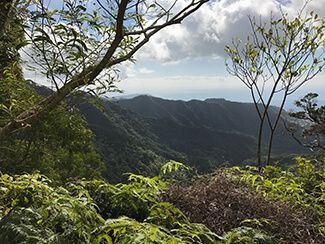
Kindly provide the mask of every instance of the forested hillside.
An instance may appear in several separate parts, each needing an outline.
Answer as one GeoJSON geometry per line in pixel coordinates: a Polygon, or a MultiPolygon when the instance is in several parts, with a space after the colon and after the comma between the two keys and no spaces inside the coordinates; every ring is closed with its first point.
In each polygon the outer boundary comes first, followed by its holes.
{"type": "MultiPolygon", "coordinates": [[[[243,103],[228,101],[224,99],[206,99],[205,101],[193,100],[187,102],[167,100],[148,96],[139,96],[132,99],[126,99],[118,101],[120,105],[140,114],[146,118],[152,121],[154,130],[161,134],[160,130],[167,133],[168,127],[164,128],[164,121],[171,124],[176,127],[180,128],[180,138],[177,139],[178,135],[172,132],[170,135],[174,135],[179,144],[182,140],[187,138],[181,138],[192,133],[181,133],[182,129],[187,130],[196,129],[206,131],[204,135],[197,134],[191,138],[190,142],[197,140],[200,142],[210,144],[211,148],[220,148],[224,151],[220,153],[224,160],[235,162],[244,160],[249,155],[244,152],[250,152],[251,148],[241,148],[236,143],[237,140],[242,141],[246,140],[248,145],[252,138],[256,138],[257,133],[256,129],[258,122],[258,118],[253,103],[243,103]],[[223,139],[215,142],[216,138],[223,139]],[[224,152],[229,155],[222,155],[224,152]],[[230,142],[233,147],[229,146],[230,142]],[[209,136],[213,137],[210,140],[209,136]]],[[[302,148],[298,146],[287,133],[282,124],[278,129],[276,137],[276,143],[275,154],[296,152],[302,148]]],[[[275,116],[276,111],[278,111],[278,107],[271,107],[270,118],[275,116]]],[[[269,136],[269,132],[265,128],[264,141],[269,136]]],[[[283,120],[288,119],[286,112],[283,110],[283,120]]],[[[162,138],[168,141],[167,135],[162,138]]],[[[241,142],[241,146],[246,145],[241,142]]]]}
{"type": "MultiPolygon", "coordinates": [[[[97,150],[101,155],[107,169],[105,175],[109,180],[118,181],[122,179],[125,172],[144,173],[150,175],[157,173],[162,161],[174,159],[194,167],[201,173],[207,173],[221,166],[230,165],[240,165],[244,160],[248,161],[254,158],[258,120],[253,103],[230,102],[224,99],[208,99],[204,101],[195,100],[187,101],[179,101],[167,100],[146,95],[142,95],[131,99],[110,100],[106,99],[93,99],[87,96],[77,96],[69,100],[70,106],[76,106],[85,118],[88,126],[95,135],[95,143],[97,150]]],[[[275,142],[274,157],[279,161],[283,155],[305,153],[309,153],[306,149],[297,143],[282,124],[276,133],[275,142]]],[[[41,95],[45,96],[53,92],[45,87],[35,86],[37,92],[41,95]]],[[[265,129],[264,140],[266,141],[269,134],[265,129]]],[[[284,112],[284,119],[289,119],[288,115],[284,112]]],[[[272,109],[277,110],[277,106],[272,109]]]]}
{"type": "MultiPolygon", "coordinates": [[[[145,172],[149,174],[155,173],[161,161],[173,159],[183,162],[194,167],[201,173],[208,172],[222,165],[239,165],[243,161],[253,158],[255,153],[256,129],[258,121],[253,104],[238,103],[217,99],[211,99],[204,101],[176,101],[166,100],[149,96],[139,96],[134,98],[115,101],[100,100],[101,106],[96,107],[89,103],[78,101],[78,107],[85,117],[89,126],[96,135],[96,145],[108,168],[107,175],[112,180],[121,179],[121,174],[126,171],[135,172],[145,172]]],[[[307,151],[294,140],[282,125],[275,136],[276,146],[274,152],[275,156],[302,153],[307,151]]],[[[269,133],[265,133],[266,140],[269,133]]]]}

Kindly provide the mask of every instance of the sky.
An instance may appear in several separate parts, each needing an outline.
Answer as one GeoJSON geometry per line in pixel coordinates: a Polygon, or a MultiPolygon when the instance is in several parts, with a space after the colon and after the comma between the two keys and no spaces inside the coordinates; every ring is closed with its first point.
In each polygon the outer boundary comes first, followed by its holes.
{"type": "MultiPolygon", "coordinates": [[[[271,12],[275,14],[279,12],[279,5],[292,16],[296,15],[303,5],[304,1],[300,0],[284,0],[280,1],[272,0],[221,0],[211,2],[205,5],[180,25],[169,27],[159,33],[144,47],[136,55],[136,64],[129,63],[124,66],[123,79],[117,86],[125,92],[118,95],[147,94],[164,98],[178,100],[204,99],[213,97],[236,101],[247,102],[251,101],[249,90],[236,78],[228,74],[225,68],[226,55],[224,51],[224,46],[230,43],[233,37],[246,37],[251,31],[248,21],[248,15],[260,16],[267,21],[271,12]]],[[[293,102],[309,92],[316,92],[320,94],[320,100],[325,100],[325,74],[321,73],[303,86],[288,99],[287,107],[291,107],[293,102]]],[[[314,10],[320,17],[325,18],[325,0],[312,0],[307,7],[308,12],[314,10]]],[[[117,94],[109,94],[110,97],[117,94]]]]}
{"type": "MultiPolygon", "coordinates": [[[[252,32],[248,20],[248,16],[260,16],[262,20],[268,21],[271,14],[278,15],[280,7],[293,18],[304,4],[305,0],[212,0],[202,6],[199,10],[186,19],[181,24],[168,27],[159,32],[135,55],[136,63],[124,63],[121,68],[121,80],[116,86],[124,92],[122,94],[110,93],[105,95],[109,97],[145,94],[175,100],[184,100],[214,98],[224,98],[232,101],[251,102],[250,92],[239,79],[228,74],[225,67],[225,61],[227,57],[224,51],[224,46],[231,43],[232,39],[238,37],[243,39],[252,32]]],[[[309,92],[315,92],[320,94],[319,99],[325,102],[325,73],[323,72],[307,83],[289,98],[285,108],[293,108],[293,102],[309,92]]],[[[323,19],[325,15],[325,0],[311,0],[305,11],[314,11],[323,19]]],[[[43,80],[36,72],[27,74],[27,78],[43,80]]],[[[182,3],[190,0],[177,0],[182,3]]]]}

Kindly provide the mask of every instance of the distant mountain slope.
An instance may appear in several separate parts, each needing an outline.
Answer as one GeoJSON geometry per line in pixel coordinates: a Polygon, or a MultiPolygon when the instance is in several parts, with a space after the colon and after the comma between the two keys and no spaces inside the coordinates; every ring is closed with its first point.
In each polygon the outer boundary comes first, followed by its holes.
{"type": "Polygon", "coordinates": [[[83,103],[78,100],[76,104],[85,117],[89,127],[96,134],[96,145],[107,167],[106,177],[115,182],[123,178],[123,174],[131,172],[150,174],[156,173],[167,158],[171,158],[184,161],[187,159],[186,155],[178,152],[160,143],[156,135],[151,132],[149,124],[145,119],[133,112],[120,107],[119,105],[105,100],[101,101],[101,109],[87,102],[83,103]]]}
{"type": "MultiPolygon", "coordinates": [[[[259,121],[253,104],[232,102],[221,99],[208,99],[204,101],[192,100],[187,102],[168,100],[145,95],[129,99],[124,99],[116,101],[101,100],[103,113],[92,105],[87,103],[78,105],[88,122],[89,126],[97,136],[97,145],[108,167],[108,177],[117,181],[123,172],[143,172],[147,173],[154,172],[163,161],[171,159],[180,160],[193,166],[203,173],[225,163],[232,164],[238,164],[247,159],[253,158],[255,154],[256,134],[259,121]]],[[[274,153],[279,154],[297,153],[302,150],[292,138],[280,126],[274,142],[274,153]]],[[[267,130],[264,138],[267,139],[267,130]]],[[[278,108],[272,107],[273,111],[278,108]]]]}
{"type": "Polygon", "coordinates": [[[181,125],[195,127],[205,127],[217,129],[221,131],[238,131],[250,134],[255,135],[256,130],[254,126],[258,122],[254,106],[251,104],[232,102],[227,101],[223,99],[208,99],[204,101],[192,100],[187,102],[183,101],[178,101],[166,100],[159,98],[148,96],[139,96],[132,99],[126,99],[118,101],[118,104],[139,114],[147,118],[168,119],[173,121],[181,125]]]}
{"type": "MultiPolygon", "coordinates": [[[[222,99],[206,99],[205,101],[193,100],[187,102],[185,101],[178,101],[166,100],[159,98],[148,96],[139,96],[132,99],[127,99],[116,102],[123,107],[139,114],[148,119],[167,120],[180,126],[195,128],[204,128],[225,133],[239,134],[244,136],[256,137],[259,122],[255,108],[252,103],[245,103],[233,102],[222,99]]],[[[276,149],[280,152],[286,152],[291,148],[292,151],[297,150],[299,147],[289,136],[285,135],[285,132],[280,124],[275,144],[276,149]],[[286,144],[284,150],[280,148],[286,144]]],[[[271,117],[274,117],[275,113],[272,114],[272,110],[276,111],[277,107],[271,107],[271,117]]],[[[265,139],[267,139],[268,131],[264,131],[265,139]]]]}
{"type": "MultiPolygon", "coordinates": [[[[200,172],[206,172],[224,163],[237,164],[247,159],[253,158],[255,154],[256,134],[258,123],[257,115],[253,104],[232,102],[221,99],[208,99],[204,101],[195,100],[187,101],[174,101],[143,95],[130,99],[115,100],[111,101],[102,99],[99,100],[100,106],[95,106],[86,99],[79,97],[75,97],[72,102],[77,105],[87,121],[89,128],[96,134],[96,146],[107,166],[106,177],[113,181],[118,181],[122,178],[124,173],[131,172],[146,174],[155,173],[163,162],[170,159],[182,161],[196,167],[200,172]]],[[[302,150],[292,138],[285,134],[283,128],[279,128],[274,145],[274,153],[279,154],[297,153],[302,150]]]]}

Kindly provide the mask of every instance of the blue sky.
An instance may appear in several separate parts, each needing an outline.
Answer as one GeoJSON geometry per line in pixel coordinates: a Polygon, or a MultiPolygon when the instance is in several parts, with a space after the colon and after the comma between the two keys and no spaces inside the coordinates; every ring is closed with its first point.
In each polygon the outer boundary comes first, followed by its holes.
{"type": "MultiPolygon", "coordinates": [[[[266,0],[223,0],[212,2],[199,10],[180,25],[168,28],[160,33],[136,55],[137,64],[126,64],[123,68],[123,79],[117,86],[124,90],[124,95],[135,94],[148,94],[169,99],[179,99],[183,100],[198,99],[203,99],[211,97],[222,97],[230,100],[247,102],[251,101],[249,92],[240,81],[228,74],[225,68],[225,55],[223,48],[234,37],[246,37],[250,31],[248,24],[248,15],[259,16],[267,20],[272,10],[275,15],[279,10],[279,4],[283,3],[282,8],[294,17],[305,1],[299,0],[286,1],[266,0]]],[[[308,92],[316,92],[320,94],[320,99],[325,101],[325,75],[322,73],[306,84],[288,99],[287,107],[291,107],[292,102],[308,92]]],[[[307,6],[307,11],[315,10],[324,19],[325,13],[325,0],[314,0],[307,6]]]]}

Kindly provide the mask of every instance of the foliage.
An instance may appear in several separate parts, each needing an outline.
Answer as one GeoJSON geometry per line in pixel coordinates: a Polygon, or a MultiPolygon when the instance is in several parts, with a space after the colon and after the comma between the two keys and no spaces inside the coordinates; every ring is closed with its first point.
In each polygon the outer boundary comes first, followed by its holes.
{"type": "MultiPolygon", "coordinates": [[[[135,219],[139,221],[142,221],[148,217],[151,211],[158,210],[152,207],[158,204],[158,196],[167,189],[168,185],[164,177],[164,169],[167,166],[162,166],[161,173],[159,176],[155,176],[151,178],[133,174],[129,174],[128,180],[131,184],[124,184],[120,183],[115,185],[108,184],[104,181],[98,180],[87,181],[83,180],[76,181],[75,185],[87,189],[89,193],[101,210],[100,214],[106,218],[115,218],[124,215],[135,219]]],[[[173,172],[182,168],[187,168],[180,163],[172,161],[167,163],[171,167],[173,172]]]]}
{"type": "MultiPolygon", "coordinates": [[[[94,148],[94,134],[87,128],[85,120],[80,115],[78,110],[72,107],[66,105],[62,105],[42,117],[42,122],[35,122],[32,127],[26,125],[29,129],[18,132],[12,137],[0,141],[0,171],[15,174],[17,173],[39,171],[53,179],[62,180],[71,177],[90,177],[99,176],[104,168],[99,155],[94,148]]],[[[5,77],[1,80],[0,87],[0,91],[4,100],[1,104],[1,115],[0,123],[4,124],[25,109],[41,99],[26,80],[20,79],[5,72],[5,77]]]]}
{"type": "Polygon", "coordinates": [[[318,107],[317,100],[318,94],[314,93],[309,93],[298,101],[295,102],[295,105],[299,108],[303,110],[301,111],[288,113],[292,117],[298,119],[298,122],[305,122],[304,128],[302,132],[302,138],[297,137],[296,133],[298,130],[296,124],[291,124],[288,128],[292,135],[295,140],[300,144],[306,147],[313,149],[321,149],[325,150],[325,145],[324,147],[323,143],[325,132],[325,105],[318,107]]]}
{"type": "Polygon", "coordinates": [[[98,180],[78,180],[68,182],[65,187],[59,186],[54,186],[50,180],[41,174],[28,174],[11,176],[3,173],[0,178],[0,240],[4,243],[139,243],[214,243],[220,238],[202,225],[190,223],[186,216],[171,204],[159,203],[158,196],[163,190],[165,184],[158,177],[147,178],[130,174],[130,183],[114,185],[98,180]],[[166,216],[161,215],[162,211],[166,211],[166,216]],[[142,211],[145,207],[149,211],[142,211]],[[137,220],[131,217],[136,216],[137,220]]]}
{"type": "MultiPolygon", "coordinates": [[[[0,138],[0,171],[14,174],[17,173],[39,171],[54,179],[65,179],[69,177],[92,177],[100,175],[104,167],[99,156],[95,150],[93,144],[94,137],[91,131],[86,127],[86,123],[76,109],[65,104],[48,113],[41,116],[42,122],[36,120],[31,128],[30,124],[23,124],[25,131],[19,130],[14,135],[8,138],[0,138]]],[[[14,17],[3,38],[16,39],[7,43],[5,47],[1,46],[1,59],[4,60],[0,69],[0,127],[4,126],[20,114],[42,100],[42,97],[35,92],[36,85],[22,77],[22,73],[20,57],[18,52],[24,39],[24,35],[18,20],[14,17]]]]}
{"type": "Polygon", "coordinates": [[[2,142],[0,165],[0,171],[14,173],[39,171],[42,173],[48,175],[51,179],[64,180],[70,177],[99,177],[103,171],[104,167],[100,157],[94,148],[93,142],[94,138],[93,134],[86,126],[84,119],[79,115],[77,110],[70,109],[60,106],[49,114],[41,123],[35,123],[32,128],[20,133],[6,141],[2,142]]]}
{"type": "Polygon", "coordinates": [[[226,242],[227,244],[246,243],[266,244],[270,244],[275,243],[270,236],[266,235],[266,234],[259,230],[254,229],[250,227],[244,227],[246,226],[242,227],[239,227],[232,230],[227,233],[225,237],[227,241],[226,242]]]}
{"type": "Polygon", "coordinates": [[[231,243],[237,241],[241,243],[276,243],[280,242],[299,243],[322,243],[325,237],[323,231],[324,216],[322,214],[324,209],[323,194],[320,189],[323,185],[323,168],[319,165],[311,167],[312,162],[299,157],[299,165],[288,170],[281,169],[280,167],[268,166],[263,167],[260,172],[254,167],[248,167],[243,169],[236,167],[221,169],[214,174],[209,176],[200,177],[189,186],[183,186],[179,184],[172,185],[165,195],[164,200],[172,203],[188,216],[192,221],[204,224],[218,235],[224,235],[225,240],[231,243]]]}
{"type": "Polygon", "coordinates": [[[19,62],[13,62],[1,70],[2,74],[0,77],[1,82],[0,83],[0,95],[1,93],[0,102],[0,115],[1,113],[0,122],[1,126],[8,122],[8,121],[14,117],[20,112],[32,105],[37,101],[37,96],[28,85],[28,82],[20,78],[19,74],[20,66],[19,62]]]}
{"type": "Polygon", "coordinates": [[[55,188],[50,186],[50,180],[40,174],[12,176],[5,174],[1,176],[1,203],[0,238],[3,243],[57,243],[76,242],[77,239],[83,242],[90,241],[92,226],[97,225],[105,221],[96,212],[95,206],[87,194],[81,194],[77,197],[72,197],[69,191],[62,187],[55,188]]]}
{"type": "Polygon", "coordinates": [[[321,72],[325,64],[324,49],[324,37],[325,19],[319,18],[316,13],[312,12],[303,16],[303,8],[294,19],[290,19],[287,13],[282,12],[280,17],[276,17],[272,15],[268,23],[263,23],[254,18],[250,18],[252,33],[245,41],[239,40],[234,40],[231,46],[226,46],[225,49],[230,58],[230,64],[227,64],[228,72],[240,79],[246,86],[251,94],[257,112],[260,120],[260,125],[258,131],[257,160],[259,168],[261,165],[262,151],[262,137],[263,129],[266,125],[270,132],[267,153],[267,163],[270,163],[273,137],[280,120],[284,106],[288,96],[292,94],[304,84],[321,72]],[[275,117],[271,117],[270,110],[273,110],[271,105],[278,97],[281,101],[275,117]]]}
{"type": "Polygon", "coordinates": [[[166,175],[167,173],[171,173],[175,171],[178,171],[183,168],[186,170],[189,170],[189,167],[188,167],[183,164],[172,160],[173,161],[170,161],[163,165],[161,169],[161,175],[166,175]]]}
{"type": "Polygon", "coordinates": [[[264,166],[260,173],[256,168],[252,167],[245,169],[234,168],[232,169],[238,172],[238,177],[247,184],[254,188],[265,196],[285,201],[289,201],[295,204],[298,204],[302,206],[315,208],[321,216],[325,217],[325,205],[324,198],[325,194],[323,185],[325,180],[325,161],[314,161],[300,157],[296,157],[296,164],[287,170],[284,170],[277,166],[264,166]]]}
{"type": "Polygon", "coordinates": [[[153,205],[150,210],[150,214],[146,219],[146,221],[159,225],[163,226],[169,229],[175,228],[180,223],[188,223],[188,219],[187,218],[178,208],[174,207],[171,203],[165,202],[160,202],[153,205]]]}
{"type": "MultiPolygon", "coordinates": [[[[2,76],[4,69],[14,65],[18,62],[20,57],[19,52],[21,48],[25,45],[25,41],[22,27],[19,23],[19,19],[14,15],[12,15],[12,7],[10,3],[13,0],[8,0],[0,3],[0,59],[0,77],[2,76]]],[[[22,77],[22,71],[16,67],[15,70],[17,76],[22,77]]]]}
{"type": "Polygon", "coordinates": [[[98,241],[99,240],[109,240],[108,243],[114,241],[114,243],[134,243],[138,244],[143,243],[153,243],[157,244],[170,243],[174,244],[179,243],[187,243],[181,239],[171,235],[168,231],[160,226],[156,226],[149,223],[140,223],[132,219],[126,217],[122,217],[117,219],[108,219],[102,227],[95,229],[95,233],[98,233],[99,237],[98,241]],[[113,238],[110,238],[109,235],[112,231],[113,238]]]}
{"type": "MultiPolygon", "coordinates": [[[[73,0],[64,0],[56,3],[39,1],[17,1],[10,0],[7,4],[8,8],[2,6],[0,11],[12,10],[10,15],[6,14],[4,21],[0,22],[1,27],[6,24],[10,25],[12,19],[18,19],[17,23],[27,37],[23,44],[25,53],[31,61],[28,65],[33,69],[44,75],[46,79],[55,89],[54,93],[22,112],[0,128],[0,137],[5,138],[15,131],[25,129],[25,126],[39,121],[42,115],[49,112],[59,105],[67,96],[83,88],[92,93],[97,94],[115,89],[115,83],[118,79],[118,70],[117,65],[126,61],[134,61],[133,55],[150,40],[150,38],[165,27],[180,23],[187,17],[200,8],[208,0],[196,0],[184,3],[179,1],[150,4],[150,1],[130,1],[126,0],[114,1],[89,0],[85,1],[73,0]]],[[[12,32],[12,28],[1,28],[1,36],[8,35],[12,32]]]]}

